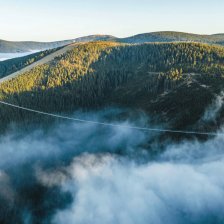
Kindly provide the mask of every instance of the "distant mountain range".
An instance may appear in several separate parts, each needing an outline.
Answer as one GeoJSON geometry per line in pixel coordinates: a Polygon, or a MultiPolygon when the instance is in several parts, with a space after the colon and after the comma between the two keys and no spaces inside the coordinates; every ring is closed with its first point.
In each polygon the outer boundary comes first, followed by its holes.
{"type": "Polygon", "coordinates": [[[126,38],[120,40],[123,42],[128,43],[137,43],[156,42],[175,42],[179,41],[184,42],[184,41],[208,43],[213,44],[223,44],[224,42],[224,34],[205,35],[201,35],[188,33],[178,32],[173,32],[166,31],[162,32],[158,32],[141,34],[126,38]]]}
{"type": "Polygon", "coordinates": [[[56,48],[70,44],[74,42],[86,42],[102,40],[111,40],[116,39],[115,37],[104,35],[90,35],[92,36],[87,36],[74,39],[70,40],[66,40],[53,42],[42,42],[24,41],[18,42],[10,41],[0,40],[0,53],[13,53],[26,52],[40,50],[44,50],[56,48]]]}
{"type": "Polygon", "coordinates": [[[224,34],[204,35],[192,34],[188,33],[178,32],[162,31],[164,32],[157,32],[140,34],[133,36],[125,38],[119,38],[109,35],[94,35],[82,37],[74,39],[61,41],[51,42],[35,42],[31,41],[19,42],[0,40],[0,53],[11,53],[26,52],[38,50],[43,50],[55,48],[70,44],[74,42],[83,42],[100,41],[98,40],[107,41],[111,41],[123,43],[130,43],[134,44],[152,42],[180,42],[178,41],[185,42],[183,41],[192,42],[198,42],[212,44],[217,44],[224,45],[224,34]]]}

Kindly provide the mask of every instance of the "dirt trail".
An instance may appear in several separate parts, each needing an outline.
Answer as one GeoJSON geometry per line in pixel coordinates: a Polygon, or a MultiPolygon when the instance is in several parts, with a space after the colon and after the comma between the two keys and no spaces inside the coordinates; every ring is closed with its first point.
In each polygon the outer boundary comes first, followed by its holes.
{"type": "Polygon", "coordinates": [[[32,69],[37,66],[45,64],[51,61],[56,57],[61,55],[65,53],[69,50],[72,50],[76,44],[73,44],[66,46],[59,50],[43,58],[20,70],[9,75],[5,77],[0,79],[0,84],[4,82],[12,79],[15,78],[20,75],[31,70],[32,69]]]}

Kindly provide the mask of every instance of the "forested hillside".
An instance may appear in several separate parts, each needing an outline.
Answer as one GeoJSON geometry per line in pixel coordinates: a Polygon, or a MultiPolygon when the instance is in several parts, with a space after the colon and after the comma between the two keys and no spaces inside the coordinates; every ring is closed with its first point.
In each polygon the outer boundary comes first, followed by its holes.
{"type": "Polygon", "coordinates": [[[57,48],[53,49],[40,52],[26,56],[17,58],[11,59],[4,61],[0,61],[0,78],[2,78],[23,68],[37,61],[59,49],[60,48],[57,48]]]}
{"type": "MultiPolygon", "coordinates": [[[[74,45],[74,48],[66,53],[56,58],[48,64],[38,66],[32,70],[0,85],[0,99],[9,102],[35,109],[51,112],[71,112],[78,108],[95,108],[107,105],[115,105],[132,107],[143,110],[147,113],[168,121],[176,120],[175,126],[182,128],[195,123],[209,104],[215,95],[219,93],[224,83],[224,48],[220,47],[197,43],[172,43],[129,45],[110,42],[92,42],[90,43],[80,44],[74,45]]],[[[2,123],[7,123],[17,120],[31,119],[33,115],[4,106],[0,106],[0,114],[4,119],[1,120],[2,123]]]]}

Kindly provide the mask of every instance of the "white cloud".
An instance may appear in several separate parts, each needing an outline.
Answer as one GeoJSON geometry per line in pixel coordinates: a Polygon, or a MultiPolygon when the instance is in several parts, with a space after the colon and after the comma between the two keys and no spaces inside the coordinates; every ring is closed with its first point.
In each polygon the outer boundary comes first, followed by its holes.
{"type": "Polygon", "coordinates": [[[74,159],[73,163],[67,168],[70,178],[59,184],[64,191],[68,191],[72,193],[74,200],[72,204],[68,209],[60,211],[54,216],[54,223],[75,223],[79,224],[90,223],[103,223],[107,224],[122,223],[137,224],[154,223],[203,223],[216,220],[218,224],[224,217],[224,181],[222,181],[224,172],[224,160],[198,164],[193,165],[189,164],[170,162],[156,162],[138,165],[129,160],[121,159],[108,155],[84,155],[74,159]]]}
{"type": "Polygon", "coordinates": [[[223,91],[218,95],[217,95],[215,99],[212,103],[206,110],[202,118],[203,121],[214,121],[222,108],[224,101],[224,93],[223,91]]]}

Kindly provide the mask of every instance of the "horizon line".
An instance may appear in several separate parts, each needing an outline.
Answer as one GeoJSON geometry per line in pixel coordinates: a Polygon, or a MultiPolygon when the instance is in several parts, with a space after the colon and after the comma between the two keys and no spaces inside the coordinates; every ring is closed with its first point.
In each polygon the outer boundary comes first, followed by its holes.
{"type": "Polygon", "coordinates": [[[115,35],[99,33],[94,34],[82,35],[73,38],[69,38],[46,41],[42,40],[18,40],[2,39],[0,38],[1,41],[14,42],[32,42],[49,43],[54,42],[67,41],[74,40],[80,38],[94,36],[110,36],[116,38],[122,39],[129,38],[134,36],[146,34],[161,33],[169,32],[178,33],[190,34],[194,35],[205,36],[224,35],[224,32],[216,33],[210,33],[212,34],[204,33],[198,33],[183,31],[175,31],[171,30],[163,31],[159,30],[161,31],[158,31],[144,32],[130,35],[122,37],[115,36],[115,35]]]}

